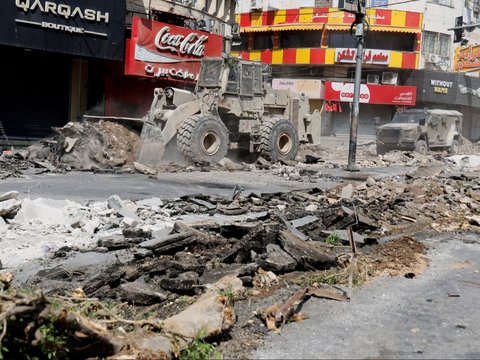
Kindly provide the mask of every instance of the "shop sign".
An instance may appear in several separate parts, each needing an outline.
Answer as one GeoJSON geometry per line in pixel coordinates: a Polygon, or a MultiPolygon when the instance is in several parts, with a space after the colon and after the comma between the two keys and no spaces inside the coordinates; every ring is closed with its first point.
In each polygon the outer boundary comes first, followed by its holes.
{"type": "Polygon", "coordinates": [[[272,88],[275,90],[288,90],[294,93],[299,94],[303,94],[310,99],[320,99],[321,80],[307,79],[286,79],[278,78],[272,80],[272,88]]]}
{"type": "Polygon", "coordinates": [[[449,81],[435,80],[431,79],[430,81],[430,85],[432,89],[433,92],[439,94],[443,94],[447,95],[449,90],[453,86],[453,82],[449,81]]]}
{"type": "Polygon", "coordinates": [[[0,24],[0,44],[92,57],[121,60],[123,56],[126,4],[124,0],[57,0],[53,1],[39,0],[1,0],[0,5],[0,11],[3,20],[0,24]]]}
{"type": "MultiPolygon", "coordinates": [[[[416,102],[416,86],[410,86],[380,85],[376,84],[361,84],[359,103],[395,105],[400,105],[413,106],[416,102]]],[[[336,82],[325,81],[322,92],[324,100],[347,102],[353,102],[354,87],[354,83],[336,82]]]]}
{"type": "Polygon", "coordinates": [[[186,82],[196,82],[200,69],[201,59],[205,57],[221,57],[223,40],[221,36],[200,31],[180,27],[137,17],[133,17],[132,26],[132,39],[128,41],[126,61],[125,74],[144,77],[186,82]]]}
{"type": "MultiPolygon", "coordinates": [[[[390,61],[390,51],[384,50],[379,50],[365,49],[363,52],[363,63],[370,64],[384,65],[388,65],[390,61]]],[[[353,48],[335,48],[335,63],[355,63],[357,50],[353,48]]]]}
{"type": "Polygon", "coordinates": [[[462,48],[457,48],[456,53],[454,64],[454,69],[457,71],[471,71],[475,69],[480,70],[480,45],[472,45],[462,48]]]}

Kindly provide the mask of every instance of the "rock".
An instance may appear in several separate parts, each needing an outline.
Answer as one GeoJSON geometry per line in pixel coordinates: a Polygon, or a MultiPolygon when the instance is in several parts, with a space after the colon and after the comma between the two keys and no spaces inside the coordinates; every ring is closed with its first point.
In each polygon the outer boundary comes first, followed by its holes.
{"type": "Polygon", "coordinates": [[[129,228],[134,228],[139,225],[139,221],[133,218],[126,216],[128,217],[124,217],[121,222],[123,225],[129,228]]]}
{"type": "Polygon", "coordinates": [[[67,153],[69,153],[73,148],[76,143],[77,143],[78,139],[79,138],[76,138],[66,137],[64,141],[64,151],[67,153]]]}
{"type": "Polygon", "coordinates": [[[140,208],[159,208],[163,206],[164,204],[164,202],[159,198],[158,198],[154,197],[156,198],[145,199],[137,201],[136,200],[136,205],[140,208]]]}
{"type": "Polygon", "coordinates": [[[135,259],[143,259],[145,258],[153,255],[153,252],[150,250],[142,248],[138,248],[134,251],[133,255],[135,259]]]}
{"type": "Polygon", "coordinates": [[[160,286],[164,289],[176,292],[187,292],[191,291],[198,282],[199,275],[194,272],[186,272],[181,274],[175,278],[165,278],[160,281],[160,286]]]}
{"type": "Polygon", "coordinates": [[[273,244],[268,244],[266,248],[266,253],[262,257],[257,260],[257,262],[263,269],[277,273],[283,273],[294,270],[297,264],[297,263],[291,256],[281,249],[279,245],[273,244]]]}
{"type": "Polygon", "coordinates": [[[353,184],[349,184],[342,188],[341,194],[341,198],[344,199],[351,199],[353,198],[354,190],[353,184]]]}
{"type": "Polygon", "coordinates": [[[207,337],[217,335],[224,331],[229,329],[235,322],[236,318],[234,309],[226,304],[224,299],[218,295],[223,291],[230,291],[236,294],[243,290],[243,286],[241,280],[235,277],[226,277],[211,286],[196,302],[180,313],[163,321],[163,330],[178,335],[179,339],[194,339],[201,330],[205,331],[207,337]]]}
{"type": "Polygon", "coordinates": [[[16,216],[22,205],[22,201],[15,199],[11,199],[0,202],[0,217],[7,218],[12,218],[16,216]]]}
{"type": "Polygon", "coordinates": [[[6,288],[8,288],[13,279],[14,275],[10,272],[4,272],[0,273],[0,290],[6,288]]]}
{"type": "Polygon", "coordinates": [[[314,212],[318,210],[318,205],[314,204],[309,204],[309,205],[305,207],[305,211],[310,212],[314,212]]]}
{"type": "Polygon", "coordinates": [[[141,220],[138,216],[133,213],[124,205],[122,200],[121,199],[118,195],[111,195],[107,200],[108,207],[114,210],[115,213],[123,217],[128,217],[139,222],[141,222],[141,220]]]}
{"type": "Polygon", "coordinates": [[[147,332],[149,333],[136,334],[130,337],[135,344],[130,349],[135,349],[135,353],[132,357],[132,353],[125,354],[125,357],[119,357],[122,355],[120,354],[110,358],[112,359],[119,360],[142,359],[171,359],[174,351],[174,346],[171,341],[171,338],[154,333],[147,332]]]}
{"type": "Polygon", "coordinates": [[[156,175],[157,173],[158,172],[154,169],[150,167],[144,165],[137,162],[134,162],[133,165],[134,169],[137,171],[146,175],[156,175]]]}
{"type": "Polygon", "coordinates": [[[167,299],[167,294],[153,290],[149,285],[139,282],[128,282],[130,283],[121,284],[119,294],[122,300],[131,302],[140,305],[149,305],[161,302],[167,299]]]}
{"type": "Polygon", "coordinates": [[[15,199],[18,195],[19,193],[16,191],[12,191],[5,193],[1,195],[0,196],[0,202],[12,199],[15,199]]]}
{"type": "Polygon", "coordinates": [[[223,158],[216,164],[219,166],[228,170],[243,170],[243,165],[236,163],[231,160],[227,158],[223,158]]]}
{"type": "Polygon", "coordinates": [[[143,241],[143,238],[131,238],[127,239],[120,235],[112,235],[98,240],[97,245],[99,247],[107,248],[109,250],[117,250],[122,249],[129,248],[143,241]]]}
{"type": "Polygon", "coordinates": [[[152,238],[152,231],[150,230],[145,230],[141,228],[124,228],[122,231],[123,236],[127,238],[141,238],[148,239],[152,238]]]}

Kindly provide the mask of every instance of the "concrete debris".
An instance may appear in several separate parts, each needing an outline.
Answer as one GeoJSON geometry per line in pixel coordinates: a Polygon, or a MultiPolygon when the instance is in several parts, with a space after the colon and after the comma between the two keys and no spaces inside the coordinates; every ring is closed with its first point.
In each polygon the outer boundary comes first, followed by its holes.
{"type": "Polygon", "coordinates": [[[289,272],[294,270],[297,264],[295,260],[287,253],[281,249],[279,245],[273,244],[268,244],[266,248],[266,253],[257,260],[257,262],[263,269],[277,273],[282,273],[289,272]]]}
{"type": "Polygon", "coordinates": [[[146,175],[155,175],[157,174],[157,170],[154,169],[145,165],[141,164],[137,162],[134,162],[133,165],[134,169],[139,172],[146,175]]]}
{"type": "Polygon", "coordinates": [[[16,191],[12,191],[5,193],[1,195],[0,196],[0,202],[8,200],[17,198],[17,197],[19,193],[16,191]]]}
{"type": "Polygon", "coordinates": [[[119,295],[122,300],[125,301],[140,305],[151,305],[156,303],[161,302],[167,299],[167,295],[161,292],[153,290],[150,286],[144,283],[138,282],[128,282],[130,283],[121,284],[119,288],[119,295]]]}
{"type": "Polygon", "coordinates": [[[10,219],[15,217],[19,211],[22,206],[22,201],[15,199],[11,199],[0,202],[0,216],[1,218],[10,219]]]}

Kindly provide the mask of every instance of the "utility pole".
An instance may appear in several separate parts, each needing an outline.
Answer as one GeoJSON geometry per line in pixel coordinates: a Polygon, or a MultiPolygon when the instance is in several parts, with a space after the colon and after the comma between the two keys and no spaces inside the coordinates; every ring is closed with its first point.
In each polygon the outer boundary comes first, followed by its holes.
{"type": "Polygon", "coordinates": [[[348,160],[347,171],[354,171],[358,170],[356,167],[356,160],[357,138],[358,128],[359,106],[362,73],[363,51],[365,32],[364,26],[365,10],[365,0],[356,0],[355,22],[352,24],[351,31],[357,42],[354,88],[353,103],[353,110],[351,114],[350,135],[348,160]],[[355,32],[352,31],[355,26],[355,32]]]}

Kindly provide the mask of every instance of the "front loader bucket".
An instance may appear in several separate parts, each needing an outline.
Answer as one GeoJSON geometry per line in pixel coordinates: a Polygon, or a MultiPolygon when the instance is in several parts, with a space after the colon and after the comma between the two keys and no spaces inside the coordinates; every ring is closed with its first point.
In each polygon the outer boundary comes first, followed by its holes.
{"type": "Polygon", "coordinates": [[[136,157],[136,161],[144,165],[151,167],[156,167],[160,164],[162,159],[165,152],[166,145],[164,137],[161,130],[159,126],[153,125],[149,123],[145,122],[143,126],[140,138],[140,142],[137,150],[136,157]]]}

